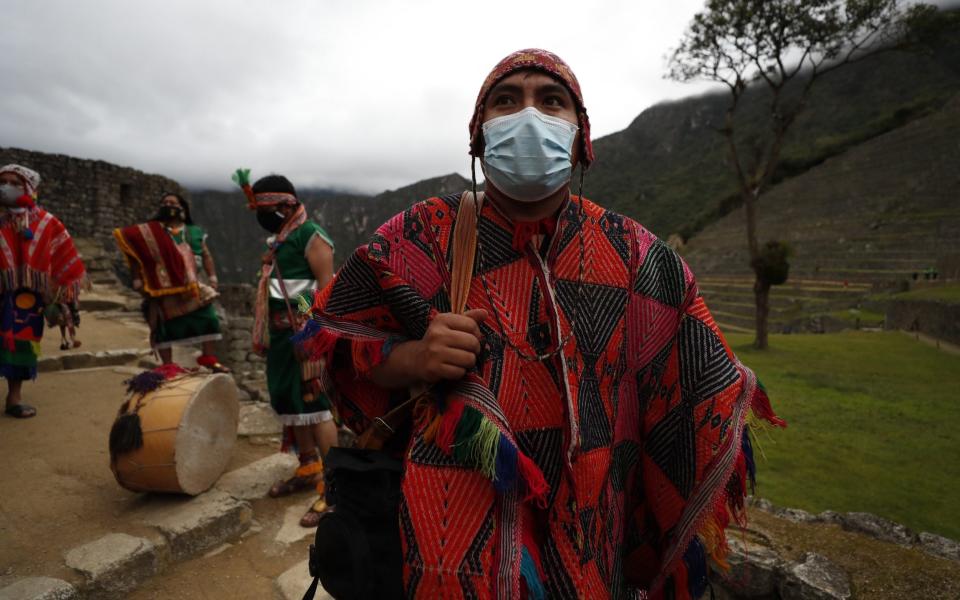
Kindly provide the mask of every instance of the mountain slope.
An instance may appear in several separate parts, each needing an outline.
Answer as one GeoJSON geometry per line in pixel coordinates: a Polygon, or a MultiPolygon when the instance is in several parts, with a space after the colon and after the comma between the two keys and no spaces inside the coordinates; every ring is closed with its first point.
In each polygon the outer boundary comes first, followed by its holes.
{"type": "MultiPolygon", "coordinates": [[[[772,320],[785,322],[806,312],[819,300],[818,312],[830,312],[849,308],[874,286],[893,286],[934,266],[960,249],[960,169],[956,168],[960,149],[960,93],[937,112],[860,145],[772,188],[757,204],[759,240],[785,240],[793,248],[789,283],[774,288],[772,320]],[[795,303],[803,298],[807,307],[785,305],[778,297],[795,303]]],[[[700,281],[702,292],[722,323],[746,327],[753,321],[752,278],[747,255],[742,210],[738,210],[711,224],[689,242],[684,254],[700,281]]]]}
{"type": "MultiPolygon", "coordinates": [[[[415,202],[436,195],[442,195],[467,189],[469,181],[455,174],[424,180],[399,189],[385,192],[372,197],[323,189],[298,190],[298,194],[311,216],[324,226],[336,244],[335,261],[337,266],[358,246],[364,243],[380,224],[415,202]]],[[[217,261],[221,279],[228,282],[250,283],[256,280],[261,257],[265,250],[266,233],[259,227],[253,215],[246,209],[246,201],[241,192],[205,191],[191,192],[192,211],[194,220],[209,232],[208,243],[217,261]]]]}
{"type": "MultiPolygon", "coordinates": [[[[716,130],[722,123],[728,97],[724,94],[712,94],[654,106],[640,114],[626,130],[595,140],[597,162],[586,177],[585,196],[638,220],[662,238],[679,231],[687,239],[703,226],[728,212],[736,203],[736,190],[723,138],[716,130]]],[[[960,89],[960,32],[955,32],[928,53],[889,52],[869,58],[828,75],[815,86],[807,108],[790,132],[779,177],[795,175],[842,151],[939,108],[960,89]]],[[[765,122],[766,90],[754,88],[744,96],[737,123],[745,138],[755,135],[765,122]]]]}

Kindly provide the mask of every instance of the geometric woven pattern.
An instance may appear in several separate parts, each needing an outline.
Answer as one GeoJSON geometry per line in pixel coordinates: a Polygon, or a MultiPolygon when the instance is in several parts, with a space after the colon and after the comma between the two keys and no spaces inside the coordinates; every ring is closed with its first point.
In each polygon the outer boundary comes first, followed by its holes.
{"type": "MultiPolygon", "coordinates": [[[[467,467],[455,451],[442,451],[424,421],[417,422],[406,450],[399,525],[404,547],[404,584],[410,597],[489,598],[520,593],[520,549],[534,543],[548,597],[628,598],[640,589],[666,582],[662,597],[689,598],[686,561],[704,552],[686,552],[696,531],[688,524],[705,522],[730,480],[728,467],[741,451],[730,432],[739,432],[750,397],[744,395],[748,372],[736,362],[697,293],[693,277],[675,252],[635,222],[574,197],[560,212],[553,238],[539,247],[514,248],[513,224],[487,201],[478,219],[478,256],[466,308],[486,310],[490,317],[479,325],[482,339],[473,386],[484,392],[484,406],[541,474],[548,488],[543,506],[522,502],[525,490],[507,495],[472,463],[467,467]],[[552,354],[546,360],[529,360],[537,355],[552,354]]],[[[349,256],[333,284],[318,293],[313,306],[336,345],[327,367],[337,407],[348,424],[365,424],[375,416],[359,411],[392,405],[390,394],[367,381],[357,362],[375,364],[384,357],[385,339],[422,337],[434,313],[450,309],[446,272],[459,194],[418,203],[380,228],[369,246],[349,256]]],[[[460,393],[463,383],[439,387],[460,393]]]]}
{"type": "Polygon", "coordinates": [[[668,306],[679,307],[684,297],[684,270],[681,260],[677,254],[662,241],[656,240],[648,251],[635,284],[635,291],[641,294],[655,299],[668,306]]]}
{"type": "Polygon", "coordinates": [[[725,347],[713,330],[703,323],[693,318],[683,319],[678,337],[681,368],[680,374],[683,393],[689,395],[691,404],[697,404],[730,387],[740,376],[733,361],[728,357],[725,347]]]}

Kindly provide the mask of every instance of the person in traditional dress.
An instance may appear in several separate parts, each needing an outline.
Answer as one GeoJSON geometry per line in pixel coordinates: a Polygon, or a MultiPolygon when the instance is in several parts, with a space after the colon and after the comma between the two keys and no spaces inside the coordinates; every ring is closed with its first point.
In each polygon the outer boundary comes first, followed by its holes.
{"type": "Polygon", "coordinates": [[[37,377],[37,364],[44,327],[44,308],[56,299],[75,303],[85,278],[85,268],[67,229],[56,217],[36,204],[40,174],[21,165],[10,164],[0,168],[0,375],[9,382],[4,414],[19,418],[34,417],[37,413],[35,407],[22,403],[22,382],[37,377]]]}
{"type": "MultiPolygon", "coordinates": [[[[271,405],[285,428],[284,449],[296,447],[300,464],[291,478],[276,483],[269,491],[270,496],[279,497],[313,487],[323,491],[323,471],[322,458],[337,441],[337,427],[328,396],[320,391],[318,378],[319,366],[315,361],[302,361],[295,353],[291,338],[300,327],[302,297],[312,298],[313,292],[327,284],[333,277],[333,240],[319,224],[308,218],[306,209],[298,198],[294,185],[283,175],[268,175],[249,185],[249,172],[241,170],[234,177],[247,196],[249,209],[255,211],[257,223],[270,234],[263,260],[256,301],[253,348],[267,358],[267,382],[271,405]]],[[[321,497],[300,521],[303,527],[315,527],[325,505],[321,497]]]]}
{"type": "Polygon", "coordinates": [[[589,121],[579,83],[566,63],[550,52],[531,48],[509,55],[494,68],[481,87],[469,126],[470,152],[486,176],[485,195],[477,200],[476,255],[465,314],[450,314],[451,237],[461,203],[474,196],[458,194],[419,202],[387,222],[343,264],[333,282],[316,295],[311,318],[299,341],[302,351],[325,360],[326,380],[337,389],[334,404],[345,423],[361,435],[381,416],[408,397],[407,388],[429,387],[411,414],[412,435],[399,446],[404,465],[398,523],[403,549],[403,581],[408,597],[495,598],[700,598],[707,585],[708,562],[724,565],[725,528],[731,519],[743,524],[745,491],[754,471],[746,420],[749,413],[781,426],[754,374],[737,360],[709,313],[689,268],[669,246],[634,221],[582,197],[584,171],[594,160],[589,121]],[[568,189],[576,166],[581,167],[576,196],[568,189]]]}
{"type": "Polygon", "coordinates": [[[66,302],[61,298],[57,298],[45,307],[44,315],[49,327],[59,327],[61,340],[60,350],[78,349],[83,343],[77,338],[77,330],[80,323],[79,304],[74,301],[66,302]]]}
{"type": "Polygon", "coordinates": [[[159,354],[164,365],[173,363],[173,346],[201,344],[201,353],[196,364],[216,372],[230,372],[216,357],[216,342],[222,338],[219,321],[214,304],[217,297],[218,280],[212,255],[207,246],[205,232],[192,222],[188,204],[179,194],[167,193],[162,196],[156,215],[148,222],[114,230],[114,236],[131,269],[132,287],[146,296],[144,310],[151,332],[151,345],[159,354]],[[200,267],[205,271],[209,285],[200,281],[200,267]]]}

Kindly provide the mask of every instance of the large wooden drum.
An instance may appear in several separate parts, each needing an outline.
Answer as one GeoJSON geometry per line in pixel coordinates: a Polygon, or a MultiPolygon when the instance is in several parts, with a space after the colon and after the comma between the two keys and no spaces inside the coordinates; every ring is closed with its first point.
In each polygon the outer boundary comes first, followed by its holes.
{"type": "Polygon", "coordinates": [[[210,488],[223,472],[230,458],[237,435],[239,408],[237,389],[233,379],[229,375],[215,374],[207,376],[184,376],[167,382],[158,389],[143,396],[138,412],[142,430],[143,444],[141,448],[116,456],[111,466],[119,485],[133,491],[171,492],[196,495],[210,488]]]}

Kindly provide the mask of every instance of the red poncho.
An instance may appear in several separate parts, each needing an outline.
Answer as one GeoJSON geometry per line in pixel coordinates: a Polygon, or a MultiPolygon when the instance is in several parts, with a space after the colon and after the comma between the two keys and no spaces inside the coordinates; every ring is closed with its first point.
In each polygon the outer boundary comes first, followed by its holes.
{"type": "Polygon", "coordinates": [[[54,215],[34,205],[28,208],[5,212],[0,218],[0,288],[5,292],[25,287],[39,293],[49,302],[60,289],[67,300],[76,299],[85,274],[85,269],[71,237],[66,228],[54,215]]]}
{"type": "MultiPolygon", "coordinates": [[[[577,197],[562,210],[544,258],[529,244],[518,251],[513,245],[513,224],[488,202],[480,215],[477,265],[467,307],[486,309],[491,316],[481,327],[485,339],[477,370],[446,388],[433,405],[420,412],[406,450],[399,523],[404,549],[404,582],[410,596],[429,598],[521,598],[539,583],[550,598],[619,598],[640,591],[652,598],[697,598],[706,586],[706,561],[724,562],[724,529],[731,518],[743,522],[745,488],[753,470],[745,422],[749,412],[780,425],[753,373],[736,359],[706,308],[690,271],[674,251],[634,221],[583,201],[582,238],[577,197]],[[573,332],[559,355],[538,362],[522,356],[548,353],[573,332]]],[[[422,338],[433,314],[449,310],[448,281],[449,244],[459,197],[430,198],[390,220],[344,264],[333,282],[317,295],[303,348],[328,361],[327,387],[346,422],[360,432],[402,396],[372,385],[364,376],[399,341],[422,338]]]]}
{"type": "Polygon", "coordinates": [[[198,294],[198,287],[193,256],[188,245],[177,246],[163,224],[157,221],[149,222],[116,229],[113,233],[118,245],[131,267],[137,266],[143,281],[144,291],[151,297],[167,296],[187,293],[198,294]]]}

